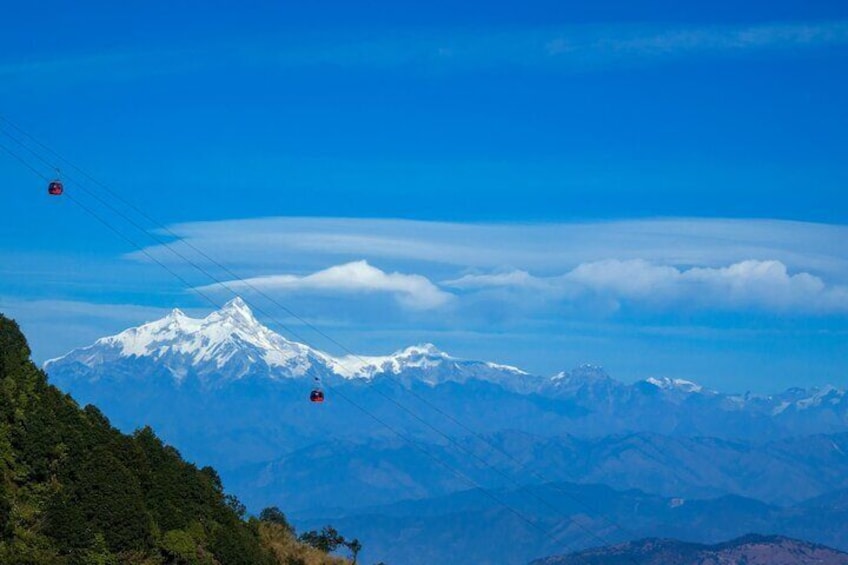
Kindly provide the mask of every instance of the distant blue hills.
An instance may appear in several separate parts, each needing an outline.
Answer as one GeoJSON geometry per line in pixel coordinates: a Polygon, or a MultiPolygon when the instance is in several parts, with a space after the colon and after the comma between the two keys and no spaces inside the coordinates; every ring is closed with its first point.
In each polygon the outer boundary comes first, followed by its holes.
{"type": "MultiPolygon", "coordinates": [[[[848,394],[837,388],[791,389],[768,396],[725,394],[679,379],[650,379],[627,385],[612,378],[599,367],[585,366],[551,376],[532,375],[516,367],[455,358],[426,343],[388,355],[335,357],[281,337],[257,321],[245,303],[237,299],[203,319],[193,319],[176,310],[164,318],[103,339],[44,364],[51,381],[83,403],[95,403],[120,428],[128,431],[147,424],[190,460],[219,469],[226,485],[254,511],[276,504],[305,524],[326,518],[363,540],[371,558],[382,559],[395,535],[408,535],[410,548],[426,542],[425,532],[447,542],[467,525],[466,550],[482,562],[516,563],[547,555],[526,550],[559,552],[530,533],[513,538],[509,560],[497,560],[491,535],[517,534],[503,508],[473,502],[473,485],[504,492],[522,506],[521,489],[533,489],[558,501],[545,484],[564,483],[598,506],[595,512],[563,506],[563,512],[583,515],[591,531],[607,532],[614,541],[630,539],[603,526],[602,516],[632,524],[639,536],[660,535],[659,524],[671,521],[666,533],[694,541],[711,542],[751,532],[815,533],[821,541],[845,549],[848,519],[814,526],[816,511],[835,520],[845,509],[819,512],[848,489],[848,394]],[[307,400],[317,377],[326,388],[327,402],[316,407],[307,400]]],[[[558,530],[569,527],[531,504],[526,511],[558,530]]],[[[579,548],[592,544],[574,532],[560,535],[579,548]]]]}

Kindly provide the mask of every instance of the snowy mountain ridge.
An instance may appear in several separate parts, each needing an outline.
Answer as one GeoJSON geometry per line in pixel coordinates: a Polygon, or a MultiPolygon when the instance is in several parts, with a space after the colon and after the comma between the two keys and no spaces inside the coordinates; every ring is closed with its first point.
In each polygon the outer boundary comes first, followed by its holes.
{"type": "Polygon", "coordinates": [[[662,389],[673,389],[688,392],[701,392],[705,389],[701,385],[687,380],[665,377],[658,378],[650,377],[644,381],[662,389]]]}
{"type": "Polygon", "coordinates": [[[258,322],[243,299],[235,298],[220,309],[201,319],[190,318],[177,308],[164,318],[125,330],[116,335],[98,339],[93,345],[75,350],[64,356],[47,361],[44,365],[46,369],[61,363],[75,362],[91,368],[101,364],[134,358],[148,358],[166,366],[178,380],[183,378],[190,366],[202,372],[219,371],[236,362],[246,366],[260,361],[270,367],[285,367],[287,376],[304,376],[314,362],[327,362],[326,355],[303,345],[286,339],[258,322]]]}
{"type": "Polygon", "coordinates": [[[218,380],[236,380],[257,371],[273,379],[306,377],[311,376],[369,380],[380,374],[400,375],[415,372],[420,381],[433,385],[451,380],[463,382],[469,378],[480,378],[508,385],[508,380],[516,380],[515,385],[526,387],[519,381],[541,379],[515,367],[455,358],[429,344],[414,345],[386,356],[362,356],[353,354],[336,357],[303,344],[288,340],[259,322],[247,304],[240,298],[236,298],[204,318],[191,318],[177,308],[164,317],[98,340],[90,346],[74,350],[64,356],[47,361],[43,366],[47,370],[76,366],[76,372],[97,371],[109,365],[147,362],[167,371],[179,382],[191,374],[218,380]]]}
{"type": "Polygon", "coordinates": [[[206,383],[222,384],[257,374],[272,380],[314,377],[369,381],[383,374],[410,386],[414,381],[433,386],[449,382],[463,384],[470,380],[488,381],[515,392],[575,399],[586,405],[620,406],[633,401],[646,391],[654,390],[675,404],[697,397],[721,399],[731,409],[753,408],[772,415],[803,411],[824,406],[840,407],[848,404],[848,393],[833,387],[788,390],[771,396],[723,394],[687,380],[667,377],[651,377],[630,385],[613,379],[598,365],[582,365],[569,372],[560,372],[548,378],[532,374],[512,366],[453,357],[431,344],[414,345],[385,356],[347,355],[337,357],[283,337],[259,322],[247,304],[239,297],[203,318],[191,318],[177,308],[164,317],[98,340],[92,345],[78,349],[44,364],[45,370],[95,381],[100,378],[127,375],[144,378],[169,376],[179,383],[193,374],[206,383]]]}

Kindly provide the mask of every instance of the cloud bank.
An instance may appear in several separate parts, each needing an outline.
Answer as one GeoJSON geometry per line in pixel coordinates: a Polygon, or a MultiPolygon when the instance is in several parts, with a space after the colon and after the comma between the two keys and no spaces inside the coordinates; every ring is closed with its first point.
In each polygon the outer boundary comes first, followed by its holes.
{"type": "MultiPolygon", "coordinates": [[[[480,310],[532,305],[536,309],[558,305],[602,301],[614,307],[629,305],[670,312],[676,309],[734,311],[752,310],[801,315],[844,314],[848,308],[848,248],[833,242],[848,241],[848,227],[776,220],[666,219],[548,224],[480,224],[390,220],[311,218],[265,218],[175,225],[168,230],[179,239],[172,245],[183,255],[213,271],[217,268],[191,248],[214,251],[215,261],[229,266],[223,283],[198,287],[219,290],[225,286],[237,293],[252,288],[277,293],[307,292],[327,297],[360,294],[390,297],[408,310],[436,311],[450,304],[460,311],[471,303],[480,310]]],[[[174,268],[186,268],[165,246],[152,246],[145,252],[174,268]]],[[[129,254],[134,261],[150,262],[143,253],[129,254]]]]}
{"type": "Polygon", "coordinates": [[[708,308],[724,310],[740,310],[753,309],[778,312],[815,313],[848,313],[848,286],[829,286],[820,278],[805,272],[790,274],[786,266],[779,261],[746,260],[723,267],[695,267],[683,269],[667,265],[657,265],[641,259],[630,260],[605,260],[581,264],[567,273],[553,277],[535,277],[524,271],[494,274],[467,275],[455,280],[445,281],[445,286],[468,291],[477,291],[492,288],[509,288],[545,293],[553,299],[581,300],[592,295],[657,309],[678,308],[708,308]]]}

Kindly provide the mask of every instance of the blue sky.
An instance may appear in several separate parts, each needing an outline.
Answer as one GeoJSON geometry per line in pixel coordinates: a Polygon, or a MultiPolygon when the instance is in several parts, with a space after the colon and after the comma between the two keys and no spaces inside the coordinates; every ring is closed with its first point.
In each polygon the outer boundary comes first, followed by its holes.
{"type": "MultiPolygon", "coordinates": [[[[531,2],[509,3],[252,3],[248,9],[229,2],[125,3],[89,2],[10,6],[0,26],[0,113],[111,188],[108,193],[65,166],[69,193],[183,278],[177,279],[67,200],[47,199],[41,179],[0,151],[0,169],[5,213],[0,228],[0,310],[19,318],[41,360],[162,314],[175,305],[201,315],[212,307],[188,288],[195,287],[222,303],[229,291],[210,285],[233,277],[197,256],[214,280],[189,267],[150,237],[192,244],[358,352],[381,353],[426,340],[454,354],[514,364],[545,374],[592,361],[624,380],[654,376],[684,377],[723,389],[768,391],[794,384],[848,384],[848,197],[848,78],[848,5],[841,2],[620,2],[531,2]],[[138,230],[84,190],[98,194],[143,229],[138,230]],[[117,193],[151,217],[140,216],[114,198],[117,193]]],[[[49,176],[53,172],[26,148],[45,153],[6,123],[0,141],[49,176]]],[[[265,321],[298,324],[243,287],[244,297],[266,312],[265,321]]],[[[316,347],[334,349],[301,327],[316,347]]]]}

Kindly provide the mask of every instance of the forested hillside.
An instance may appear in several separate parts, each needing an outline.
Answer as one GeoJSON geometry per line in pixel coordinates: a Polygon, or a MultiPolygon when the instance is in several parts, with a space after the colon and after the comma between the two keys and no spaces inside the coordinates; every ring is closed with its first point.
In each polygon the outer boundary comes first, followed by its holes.
{"type": "Polygon", "coordinates": [[[261,564],[342,562],[296,541],[291,529],[275,520],[244,519],[244,507],[234,497],[225,494],[217,472],[209,466],[199,469],[183,460],[176,450],[162,443],[149,427],[127,436],[115,429],[98,409],[90,405],[82,409],[67,395],[47,383],[47,376],[30,361],[30,350],[16,323],[0,314],[0,532],[0,562],[6,564],[23,563],[76,564],[261,564]]]}

